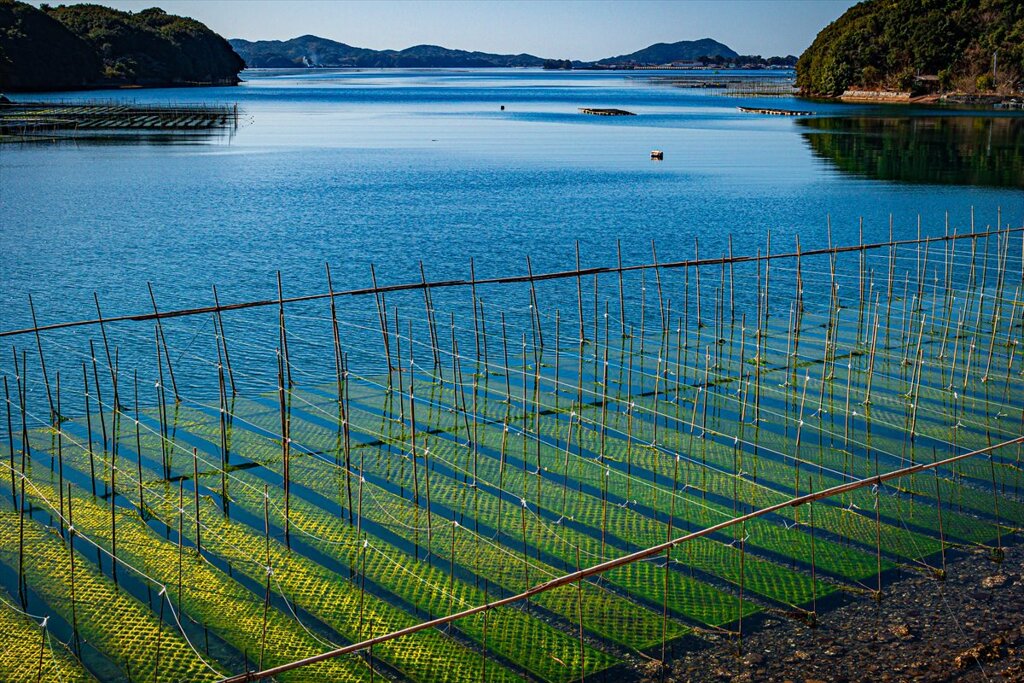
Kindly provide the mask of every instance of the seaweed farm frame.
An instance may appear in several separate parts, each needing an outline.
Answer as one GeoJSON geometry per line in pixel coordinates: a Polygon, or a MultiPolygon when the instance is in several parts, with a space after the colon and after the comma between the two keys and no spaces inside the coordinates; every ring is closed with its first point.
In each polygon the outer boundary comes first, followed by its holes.
{"type": "Polygon", "coordinates": [[[892,582],[913,574],[943,578],[956,552],[981,547],[998,563],[1024,523],[1021,470],[1024,394],[1024,230],[997,217],[994,226],[918,226],[915,239],[835,246],[812,250],[766,242],[755,254],[675,253],[661,261],[655,243],[648,263],[585,266],[578,249],[574,268],[535,274],[528,259],[518,275],[481,279],[431,280],[423,263],[420,282],[381,285],[373,268],[364,283],[335,283],[327,266],[322,293],[287,294],[287,274],[277,274],[277,299],[221,303],[216,293],[190,310],[161,310],[153,287],[141,313],[104,317],[100,296],[90,320],[44,321],[30,299],[33,327],[0,331],[4,398],[0,562],[0,679],[151,681],[244,680],[574,681],[630,678],[642,661],[666,662],[716,636],[743,650],[743,638],[772,615],[809,622],[843,602],[881,600],[892,582]]]}

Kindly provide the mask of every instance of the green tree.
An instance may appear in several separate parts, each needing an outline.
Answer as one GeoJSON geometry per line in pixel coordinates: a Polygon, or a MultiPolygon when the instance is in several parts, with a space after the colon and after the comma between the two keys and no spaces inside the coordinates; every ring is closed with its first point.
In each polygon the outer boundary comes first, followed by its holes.
{"type": "Polygon", "coordinates": [[[905,89],[912,88],[915,74],[940,76],[940,83],[946,89],[959,78],[991,70],[992,54],[998,49],[1000,75],[999,82],[1022,82],[1024,75],[1024,3],[1019,0],[867,0],[854,6],[821,31],[797,62],[797,84],[806,94],[834,96],[846,89],[889,83],[905,89]]]}

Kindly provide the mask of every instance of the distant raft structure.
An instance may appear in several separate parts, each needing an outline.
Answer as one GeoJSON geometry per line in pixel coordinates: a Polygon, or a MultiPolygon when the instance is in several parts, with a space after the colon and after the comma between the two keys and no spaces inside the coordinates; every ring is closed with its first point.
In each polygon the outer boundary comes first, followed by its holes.
{"type": "Polygon", "coordinates": [[[602,116],[635,116],[635,113],[625,110],[613,108],[598,108],[580,107],[579,112],[584,114],[602,116]]]}
{"type": "Polygon", "coordinates": [[[34,138],[65,137],[69,135],[113,131],[157,132],[162,131],[206,131],[238,128],[238,105],[156,104],[145,105],[113,102],[13,102],[9,100],[0,104],[0,139],[28,140],[34,138]]]}
{"type": "Polygon", "coordinates": [[[798,93],[793,76],[775,76],[759,73],[755,75],[732,74],[708,76],[704,74],[661,76],[648,78],[652,82],[661,85],[667,85],[679,88],[704,90],[706,95],[713,96],[754,97],[791,97],[798,93]]]}
{"type": "Polygon", "coordinates": [[[770,108],[753,108],[739,106],[738,110],[745,113],[751,113],[767,115],[786,116],[808,116],[816,114],[812,111],[805,111],[770,108]]]}

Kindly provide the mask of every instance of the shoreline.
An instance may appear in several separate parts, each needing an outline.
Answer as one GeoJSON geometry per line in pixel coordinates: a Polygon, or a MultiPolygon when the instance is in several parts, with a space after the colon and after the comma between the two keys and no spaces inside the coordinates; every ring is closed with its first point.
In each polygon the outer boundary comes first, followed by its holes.
{"type": "Polygon", "coordinates": [[[908,91],[864,90],[846,90],[842,94],[829,96],[809,93],[796,95],[799,99],[826,101],[836,103],[863,104],[935,105],[954,105],[999,108],[1003,106],[1020,104],[1024,97],[1024,93],[1012,94],[982,94],[950,93],[931,93],[915,95],[908,91]]]}
{"type": "Polygon", "coordinates": [[[1024,547],[1004,546],[1005,556],[1001,563],[993,561],[987,548],[965,548],[948,564],[945,579],[939,579],[933,574],[913,573],[884,587],[881,601],[857,598],[835,609],[819,613],[814,627],[800,620],[771,617],[755,632],[743,637],[742,652],[738,654],[735,640],[727,638],[674,659],[666,678],[654,663],[640,678],[641,683],[660,681],[730,681],[734,683],[843,680],[860,682],[895,681],[935,682],[950,681],[1024,680],[1024,625],[1012,616],[1024,609],[1024,547]]]}

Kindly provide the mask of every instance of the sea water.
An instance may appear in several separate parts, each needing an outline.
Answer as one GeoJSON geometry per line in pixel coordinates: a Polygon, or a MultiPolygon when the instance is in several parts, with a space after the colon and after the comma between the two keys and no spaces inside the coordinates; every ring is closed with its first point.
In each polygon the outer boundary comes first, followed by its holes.
{"type": "MultiPolygon", "coordinates": [[[[222,304],[277,297],[276,272],[281,271],[285,297],[326,291],[325,264],[329,262],[337,291],[369,286],[371,263],[381,284],[418,281],[422,261],[427,279],[468,278],[471,258],[478,278],[526,273],[528,256],[535,274],[574,267],[577,241],[583,266],[615,265],[619,247],[624,264],[651,262],[653,240],[660,262],[727,253],[752,254],[765,247],[769,229],[775,253],[824,247],[830,222],[834,244],[864,242],[887,241],[891,223],[896,239],[953,230],[982,229],[998,220],[1019,226],[1024,219],[1023,118],[994,113],[805,101],[790,97],[733,97],[720,90],[675,87],[668,72],[557,72],[508,70],[265,70],[244,72],[240,87],[56,93],[32,99],[126,99],[141,103],[238,104],[240,122],[235,130],[207,135],[132,136],[0,146],[0,329],[31,326],[28,298],[32,294],[40,324],[96,317],[95,292],[105,317],[152,311],[147,285],[151,282],[161,310],[210,305],[215,284],[222,304]],[[741,112],[739,106],[814,111],[810,119],[741,112]],[[580,106],[629,109],[636,116],[602,117],[580,114],[580,106]],[[650,160],[652,149],[664,151],[664,161],[650,160]]],[[[555,305],[574,309],[575,286],[555,305]]],[[[79,349],[91,330],[62,342],[79,349]]],[[[194,332],[187,328],[175,338],[183,348],[194,332]]],[[[135,341],[150,354],[152,332],[135,341]]],[[[745,76],[779,78],[779,71],[745,76]]]]}

